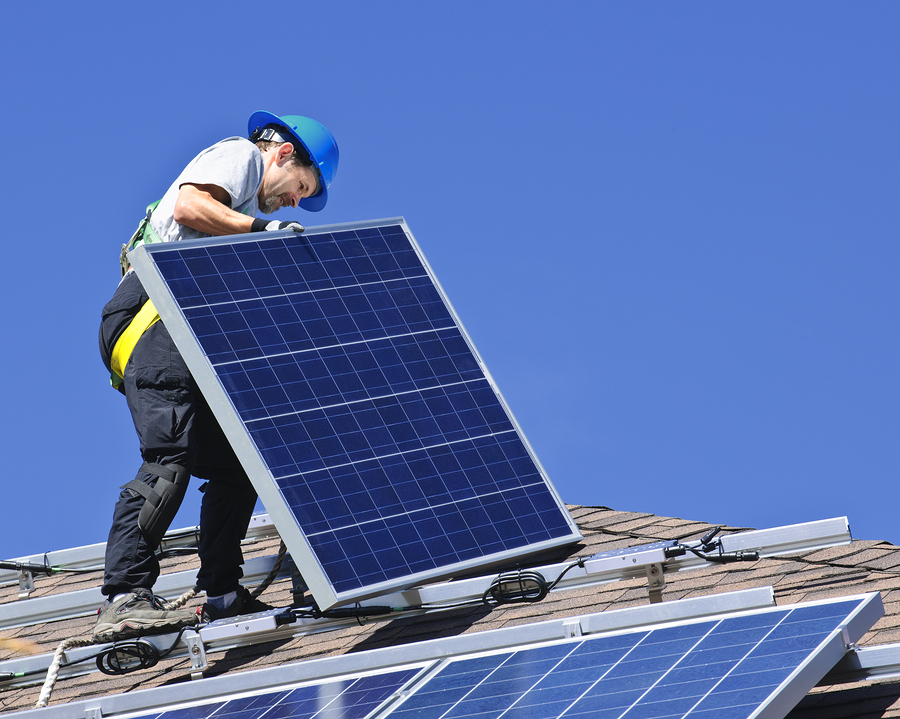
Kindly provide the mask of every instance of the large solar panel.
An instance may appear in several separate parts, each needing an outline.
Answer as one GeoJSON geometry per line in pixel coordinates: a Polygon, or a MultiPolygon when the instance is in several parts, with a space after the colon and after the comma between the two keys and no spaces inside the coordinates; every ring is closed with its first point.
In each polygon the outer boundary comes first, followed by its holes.
{"type": "MultiPolygon", "coordinates": [[[[777,703],[787,710],[813,685],[783,696],[793,677],[799,677],[804,666],[811,662],[828,638],[839,635],[839,627],[860,605],[859,600],[783,609],[592,639],[451,662],[391,715],[394,719],[452,719],[500,717],[511,719],[554,719],[558,717],[657,719],[668,717],[739,719],[757,715],[770,704],[773,716],[784,716],[773,707],[777,703]]],[[[838,660],[840,654],[824,660],[818,679],[838,660]]]]}
{"type": "Polygon", "coordinates": [[[581,535],[547,478],[402,219],[313,228],[301,236],[291,232],[263,233],[142,246],[132,253],[132,263],[265,504],[319,605],[326,608],[577,541],[581,535]]]}
{"type": "Polygon", "coordinates": [[[144,715],[168,719],[267,719],[286,716],[315,719],[333,716],[360,719],[378,709],[377,716],[404,719],[555,719],[589,716],[593,719],[655,719],[672,718],[747,719],[751,717],[784,717],[848,650],[845,642],[857,642],[884,612],[877,593],[657,625],[626,631],[527,646],[518,650],[488,652],[430,663],[408,666],[369,676],[314,682],[300,687],[144,715]]]}

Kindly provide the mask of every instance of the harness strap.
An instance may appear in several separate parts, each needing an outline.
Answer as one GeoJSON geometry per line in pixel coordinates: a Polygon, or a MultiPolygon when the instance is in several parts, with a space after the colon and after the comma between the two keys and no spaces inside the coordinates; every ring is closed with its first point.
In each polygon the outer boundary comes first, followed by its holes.
{"type": "Polygon", "coordinates": [[[111,381],[114,388],[118,389],[123,382],[125,368],[132,353],[139,339],[148,328],[161,319],[152,301],[148,299],[117,340],[111,354],[110,369],[112,370],[111,381]]]}
{"type": "Polygon", "coordinates": [[[161,239],[150,224],[150,220],[152,213],[160,203],[161,199],[147,206],[145,216],[141,221],[137,229],[128,242],[122,245],[120,255],[120,261],[122,276],[124,277],[130,267],[130,262],[127,257],[128,252],[143,242],[152,243],[161,241],[161,239]]]}

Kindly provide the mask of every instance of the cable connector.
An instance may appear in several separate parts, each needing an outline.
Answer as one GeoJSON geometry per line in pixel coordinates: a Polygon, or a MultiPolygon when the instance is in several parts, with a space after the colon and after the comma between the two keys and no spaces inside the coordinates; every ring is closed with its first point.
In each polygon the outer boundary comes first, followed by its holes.
{"type": "Polygon", "coordinates": [[[713,544],[711,543],[714,537],[720,532],[722,528],[721,526],[714,527],[714,528],[701,538],[700,542],[701,550],[704,552],[711,552],[719,546],[719,541],[713,544]]]}
{"type": "Polygon", "coordinates": [[[685,555],[688,551],[687,548],[680,544],[671,547],[667,547],[663,550],[665,558],[669,559],[685,555]]]}
{"type": "Polygon", "coordinates": [[[50,566],[45,555],[45,563],[42,565],[33,563],[23,562],[0,561],[0,569],[29,572],[36,574],[45,574],[48,576],[52,575],[56,569],[50,566]]]}

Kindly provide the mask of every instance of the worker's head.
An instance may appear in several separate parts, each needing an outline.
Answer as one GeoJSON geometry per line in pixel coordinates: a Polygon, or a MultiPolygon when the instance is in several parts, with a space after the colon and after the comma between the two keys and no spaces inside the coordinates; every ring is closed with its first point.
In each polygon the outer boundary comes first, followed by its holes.
{"type": "MultiPolygon", "coordinates": [[[[277,116],[267,112],[260,111],[253,114],[249,121],[249,137],[265,153],[282,153],[276,157],[278,164],[273,166],[275,175],[287,170],[298,178],[312,175],[315,184],[310,188],[306,187],[302,197],[296,197],[297,205],[309,211],[319,211],[326,205],[329,187],[335,176],[339,157],[339,152],[335,139],[327,129],[319,123],[309,118],[295,115],[277,116]],[[281,146],[286,144],[291,145],[291,152],[281,146]]],[[[279,205],[278,199],[267,198],[267,179],[264,175],[261,202],[262,212],[270,212],[285,206],[283,196],[279,205]],[[275,204],[267,210],[267,201],[275,204]]],[[[287,178],[279,176],[267,178],[283,180],[287,178]]],[[[301,184],[308,185],[308,180],[300,179],[301,184]]]]}
{"type": "Polygon", "coordinates": [[[291,141],[287,140],[283,142],[261,141],[265,146],[260,148],[263,153],[264,169],[261,183],[257,194],[260,212],[270,214],[285,207],[298,207],[321,191],[318,174],[309,160],[296,152],[291,141]]]}

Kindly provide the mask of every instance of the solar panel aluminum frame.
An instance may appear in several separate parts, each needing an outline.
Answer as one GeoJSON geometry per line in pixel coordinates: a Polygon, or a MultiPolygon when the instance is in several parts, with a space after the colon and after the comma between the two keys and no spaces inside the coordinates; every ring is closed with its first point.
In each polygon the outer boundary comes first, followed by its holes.
{"type": "MultiPolygon", "coordinates": [[[[843,657],[885,613],[879,592],[819,600],[778,607],[765,606],[767,601],[760,602],[760,589],[683,600],[664,604],[610,611],[387,647],[207,678],[203,682],[179,683],[13,713],[10,717],[66,719],[79,716],[130,717],[156,716],[188,705],[207,704],[237,696],[273,692],[299,684],[323,682],[371,673],[381,673],[403,668],[433,666],[422,678],[426,684],[434,675],[433,670],[456,660],[496,653],[525,650],[531,647],[612,636],[731,617],[750,616],[797,607],[807,607],[843,601],[858,601],[859,605],[850,612],[840,626],[829,633],[810,657],[795,667],[784,681],[747,716],[766,719],[783,719],[803,696],[843,657]],[[572,633],[572,624],[579,625],[583,632],[572,633]]],[[[384,716],[384,706],[374,716],[384,716]]],[[[389,699],[391,709],[400,708],[389,699]]],[[[409,689],[421,683],[415,679],[409,689]]]]}
{"type": "MultiPolygon", "coordinates": [[[[260,452],[251,440],[235,408],[151,256],[172,248],[170,243],[138,246],[128,257],[198,385],[248,474],[319,606],[324,609],[396,591],[539,554],[547,550],[577,542],[582,536],[515,418],[406,223],[403,217],[311,227],[306,229],[305,236],[393,225],[401,227],[488,383],[493,390],[568,526],[568,533],[563,536],[513,549],[366,586],[356,591],[336,591],[278,487],[260,452]]],[[[297,237],[291,230],[179,241],[178,250],[190,248],[297,237]]]]}
{"type": "MultiPolygon", "coordinates": [[[[838,602],[860,602],[846,617],[845,621],[830,632],[808,656],[795,666],[779,685],[757,704],[755,708],[746,715],[746,719],[784,719],[828,671],[855,651],[857,643],[884,614],[884,607],[879,591],[866,594],[846,596],[737,612],[727,616],[731,618],[752,617],[788,610],[828,605],[838,602]]],[[[623,635],[665,627],[686,626],[724,617],[708,615],[669,622],[664,620],[659,624],[649,623],[638,626],[624,627],[622,631],[599,631],[592,637],[623,635]]],[[[427,686],[437,673],[433,672],[409,692],[405,692],[398,706],[391,707],[388,716],[402,715],[403,703],[414,697],[421,685],[427,686]]],[[[510,652],[508,647],[488,648],[486,643],[476,655],[482,657],[510,652]]],[[[569,634],[565,640],[551,641],[543,645],[560,644],[585,638],[583,634],[569,634]]],[[[693,716],[693,709],[680,713],[665,705],[666,716],[693,716]]],[[[503,716],[504,712],[485,711],[481,716],[503,716]]],[[[451,656],[444,663],[461,661],[469,657],[451,656]]],[[[650,716],[644,703],[638,710],[640,716],[650,716]]],[[[522,640],[520,650],[529,648],[527,634],[522,640]]],[[[620,715],[625,719],[630,715],[632,707],[621,711],[620,715]]],[[[539,625],[520,626],[524,633],[539,625]]],[[[556,716],[562,719],[575,704],[556,716]]],[[[540,715],[547,717],[554,716],[541,708],[540,715]]],[[[710,709],[699,712],[704,716],[710,716],[710,709]]],[[[573,711],[571,715],[584,716],[584,712],[573,711]]],[[[536,640],[530,647],[542,646],[536,640]]],[[[718,681],[727,680],[729,672],[718,681]]]]}

